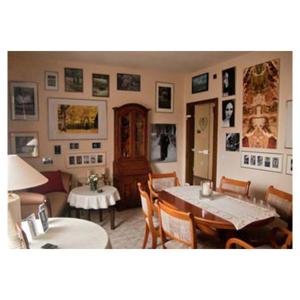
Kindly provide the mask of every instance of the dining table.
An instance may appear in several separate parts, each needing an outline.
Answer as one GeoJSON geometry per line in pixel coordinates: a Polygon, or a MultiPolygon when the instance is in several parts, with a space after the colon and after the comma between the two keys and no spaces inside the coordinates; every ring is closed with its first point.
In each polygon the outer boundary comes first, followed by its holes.
{"type": "Polygon", "coordinates": [[[235,197],[214,191],[210,196],[202,196],[201,190],[201,186],[190,185],[192,186],[180,186],[167,188],[159,192],[158,191],[159,200],[173,208],[182,211],[191,213],[194,217],[197,228],[211,235],[217,234],[217,231],[230,231],[235,234],[245,229],[261,227],[271,223],[278,215],[275,209],[263,201],[256,202],[248,198],[243,198],[235,197]]]}

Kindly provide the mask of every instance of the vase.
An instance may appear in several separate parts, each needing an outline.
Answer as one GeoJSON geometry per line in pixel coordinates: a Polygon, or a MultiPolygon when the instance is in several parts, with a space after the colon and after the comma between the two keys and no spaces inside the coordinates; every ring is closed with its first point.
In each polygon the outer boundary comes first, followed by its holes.
{"type": "Polygon", "coordinates": [[[97,182],[90,182],[90,190],[93,191],[97,191],[97,182]]]}

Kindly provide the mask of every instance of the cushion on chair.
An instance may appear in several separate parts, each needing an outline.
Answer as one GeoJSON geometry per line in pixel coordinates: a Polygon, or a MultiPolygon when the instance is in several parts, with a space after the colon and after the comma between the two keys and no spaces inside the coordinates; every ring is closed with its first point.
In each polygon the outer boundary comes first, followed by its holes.
{"type": "Polygon", "coordinates": [[[50,171],[46,172],[41,172],[44,176],[48,178],[48,182],[40,186],[32,188],[29,190],[32,192],[38,193],[45,194],[53,192],[62,192],[66,193],[66,191],[63,184],[62,179],[61,171],[50,171]]]}
{"type": "Polygon", "coordinates": [[[189,249],[191,248],[186,245],[180,242],[178,242],[174,240],[170,240],[170,241],[165,242],[165,244],[164,244],[167,249],[189,249]]]}
{"type": "Polygon", "coordinates": [[[164,178],[153,178],[152,180],[152,184],[153,188],[157,191],[162,191],[164,189],[175,186],[176,184],[176,178],[174,177],[168,177],[164,178]]]}
{"type": "Polygon", "coordinates": [[[290,219],[292,216],[292,201],[287,200],[282,198],[277,195],[270,193],[267,200],[269,203],[269,204],[273,206],[281,217],[286,220],[290,219]]]}

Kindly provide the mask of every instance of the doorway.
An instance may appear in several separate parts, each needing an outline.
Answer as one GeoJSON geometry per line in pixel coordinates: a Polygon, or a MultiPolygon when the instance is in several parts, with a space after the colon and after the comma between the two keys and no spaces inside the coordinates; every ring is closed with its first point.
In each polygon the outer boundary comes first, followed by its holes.
{"type": "Polygon", "coordinates": [[[186,145],[186,182],[196,185],[200,184],[200,180],[207,179],[212,180],[215,188],[216,186],[217,151],[217,140],[218,118],[218,98],[210,99],[187,104],[186,129],[187,144],[186,145]]]}

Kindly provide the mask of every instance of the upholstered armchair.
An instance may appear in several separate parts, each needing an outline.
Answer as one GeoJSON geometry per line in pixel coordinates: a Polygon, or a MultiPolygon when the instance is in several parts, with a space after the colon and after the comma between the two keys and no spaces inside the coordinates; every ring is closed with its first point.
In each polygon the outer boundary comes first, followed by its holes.
{"type": "Polygon", "coordinates": [[[37,216],[39,205],[45,203],[47,208],[49,217],[57,217],[63,215],[67,205],[67,198],[70,191],[71,190],[72,176],[71,174],[59,171],[51,171],[47,172],[40,172],[50,180],[45,184],[41,186],[17,193],[21,199],[21,212],[22,218],[25,218],[32,213],[35,213],[37,216]]]}

